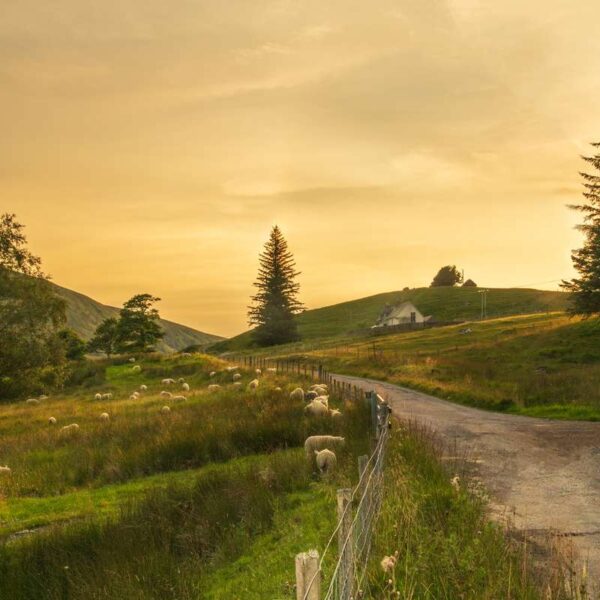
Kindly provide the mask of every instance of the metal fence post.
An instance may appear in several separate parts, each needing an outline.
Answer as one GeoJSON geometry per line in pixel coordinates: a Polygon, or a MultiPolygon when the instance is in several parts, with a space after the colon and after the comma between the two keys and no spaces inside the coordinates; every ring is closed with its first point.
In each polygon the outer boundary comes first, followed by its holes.
{"type": "Polygon", "coordinates": [[[339,600],[350,600],[353,595],[354,573],[353,541],[352,536],[352,522],[353,522],[351,505],[352,491],[351,489],[346,488],[337,490],[337,507],[340,526],[338,533],[338,548],[340,563],[340,567],[338,573],[338,582],[339,600]]]}
{"type": "Polygon", "coordinates": [[[319,566],[319,554],[317,550],[311,550],[298,554],[295,558],[296,584],[296,596],[297,600],[320,600],[321,576],[319,566]]]}

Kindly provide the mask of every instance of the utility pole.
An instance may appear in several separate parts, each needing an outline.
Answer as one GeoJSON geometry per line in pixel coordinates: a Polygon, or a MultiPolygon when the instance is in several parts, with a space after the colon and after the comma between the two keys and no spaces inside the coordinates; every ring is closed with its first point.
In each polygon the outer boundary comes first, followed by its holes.
{"type": "Polygon", "coordinates": [[[489,291],[489,289],[482,289],[477,292],[481,294],[481,320],[482,320],[487,317],[487,294],[489,291]]]}

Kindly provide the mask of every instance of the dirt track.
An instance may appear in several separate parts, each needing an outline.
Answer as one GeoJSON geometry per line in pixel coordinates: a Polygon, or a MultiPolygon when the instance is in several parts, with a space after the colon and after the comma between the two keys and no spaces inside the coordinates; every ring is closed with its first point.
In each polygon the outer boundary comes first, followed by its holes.
{"type": "Polygon", "coordinates": [[[483,481],[497,510],[509,511],[517,528],[534,533],[551,530],[570,538],[582,558],[588,558],[591,578],[597,584],[600,580],[600,423],[573,421],[555,421],[489,412],[454,404],[422,393],[383,382],[347,376],[335,375],[336,379],[351,383],[366,390],[374,389],[389,401],[395,415],[430,425],[448,441],[457,443],[477,463],[479,475],[483,481]]]}

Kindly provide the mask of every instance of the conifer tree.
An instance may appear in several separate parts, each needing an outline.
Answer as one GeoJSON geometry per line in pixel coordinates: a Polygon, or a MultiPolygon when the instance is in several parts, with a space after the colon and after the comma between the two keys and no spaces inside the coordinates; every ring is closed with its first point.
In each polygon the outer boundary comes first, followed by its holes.
{"type": "Polygon", "coordinates": [[[295,341],[299,339],[297,328],[294,315],[302,310],[303,306],[297,298],[300,285],[294,280],[300,273],[296,271],[294,258],[278,226],[274,226],[272,230],[268,241],[259,257],[259,270],[257,279],[254,285],[259,291],[252,297],[252,305],[248,311],[249,324],[256,326],[253,332],[254,341],[259,345],[264,346],[279,344],[295,341]]]}
{"type": "Polygon", "coordinates": [[[600,148],[600,142],[591,144],[595,149],[596,154],[582,158],[595,169],[596,173],[581,172],[585,189],[583,193],[585,200],[582,204],[573,205],[569,207],[583,213],[583,222],[577,228],[584,233],[585,239],[583,247],[572,251],[572,262],[580,275],[568,281],[563,281],[562,287],[572,293],[571,313],[589,316],[600,314],[600,154],[597,153],[600,148]]]}

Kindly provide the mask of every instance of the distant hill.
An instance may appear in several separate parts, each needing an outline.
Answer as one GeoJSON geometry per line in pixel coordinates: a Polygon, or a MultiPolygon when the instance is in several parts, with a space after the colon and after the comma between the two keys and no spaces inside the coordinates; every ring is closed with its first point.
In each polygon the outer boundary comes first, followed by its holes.
{"type": "MultiPolygon", "coordinates": [[[[480,318],[481,295],[476,287],[439,287],[437,288],[417,288],[404,291],[389,292],[306,311],[297,317],[298,328],[303,339],[313,339],[346,334],[354,330],[371,327],[385,305],[409,300],[425,315],[431,315],[436,321],[473,320],[480,318]]],[[[496,317],[552,311],[564,311],[567,305],[567,294],[563,292],[518,288],[487,288],[489,292],[487,298],[487,317],[496,317]]],[[[246,332],[242,334],[211,346],[211,351],[224,352],[242,349],[250,346],[250,333],[246,332]]]]}
{"type": "MultiPolygon", "coordinates": [[[[67,303],[67,325],[86,340],[90,339],[99,323],[108,317],[117,316],[120,309],[104,305],[87,296],[51,283],[58,295],[65,299],[67,303]]],[[[206,345],[223,339],[222,337],[198,331],[189,327],[161,319],[160,324],[165,332],[163,340],[157,345],[157,349],[162,352],[172,352],[181,350],[191,345],[206,345]]]]}

